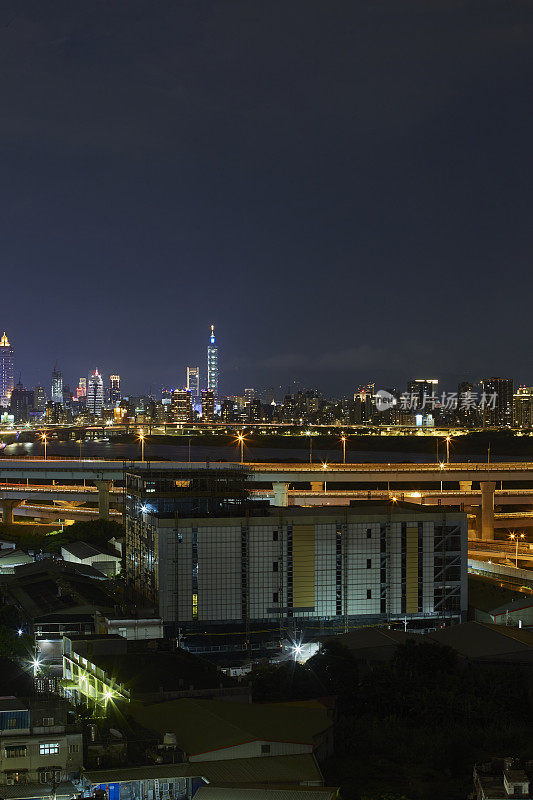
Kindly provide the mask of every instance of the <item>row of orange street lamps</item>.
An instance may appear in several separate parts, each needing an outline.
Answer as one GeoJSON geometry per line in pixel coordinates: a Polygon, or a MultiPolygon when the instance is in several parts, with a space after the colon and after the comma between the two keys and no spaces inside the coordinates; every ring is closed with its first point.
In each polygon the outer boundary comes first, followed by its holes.
{"type": "MultiPolygon", "coordinates": [[[[240,446],[240,464],[244,463],[244,451],[245,435],[243,430],[237,435],[235,442],[240,446]]],[[[346,445],[347,437],[343,433],[340,439],[342,447],[342,453],[343,459],[341,463],[346,464],[346,445]]],[[[139,441],[141,445],[141,461],[144,461],[144,451],[145,435],[142,428],[139,433],[139,441]]],[[[47,460],[47,435],[44,431],[40,437],[44,446],[44,460],[47,460]]],[[[452,437],[446,436],[447,456],[446,463],[449,464],[449,445],[452,437]]],[[[312,459],[312,441],[310,436],[310,464],[312,459]]],[[[444,464],[440,463],[441,470],[444,468],[444,464]]],[[[80,447],[80,460],[81,458],[81,445],[80,447]]]]}

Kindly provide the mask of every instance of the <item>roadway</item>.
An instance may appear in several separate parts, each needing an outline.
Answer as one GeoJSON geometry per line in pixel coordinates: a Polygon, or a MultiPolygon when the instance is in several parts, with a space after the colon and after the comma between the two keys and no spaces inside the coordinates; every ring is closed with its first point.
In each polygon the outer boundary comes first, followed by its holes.
{"type": "Polygon", "coordinates": [[[205,468],[207,464],[216,469],[241,469],[248,473],[251,483],[314,483],[318,481],[345,483],[411,483],[481,481],[533,481],[533,462],[483,463],[371,464],[367,463],[353,464],[308,464],[216,462],[140,461],[131,462],[85,459],[16,459],[0,458],[0,480],[20,479],[107,480],[122,480],[125,469],[137,467],[150,467],[155,470],[179,469],[184,470],[205,468]]]}

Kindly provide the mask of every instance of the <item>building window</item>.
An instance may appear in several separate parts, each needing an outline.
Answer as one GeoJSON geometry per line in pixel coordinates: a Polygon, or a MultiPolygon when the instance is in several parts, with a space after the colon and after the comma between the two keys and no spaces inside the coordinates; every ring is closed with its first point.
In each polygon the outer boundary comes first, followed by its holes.
{"type": "Polygon", "coordinates": [[[9,729],[13,729],[17,728],[17,717],[7,718],[7,728],[9,729]]]}
{"type": "Polygon", "coordinates": [[[366,562],[366,568],[369,569],[371,568],[372,564],[371,559],[367,559],[366,562]]]}
{"type": "Polygon", "coordinates": [[[274,541],[278,541],[278,531],[276,530],[274,530],[272,534],[272,540],[274,541]]]}
{"type": "Polygon", "coordinates": [[[8,785],[11,784],[24,783],[25,781],[26,772],[22,772],[7,772],[5,773],[8,785]]]}
{"type": "Polygon", "coordinates": [[[274,592],[272,596],[273,600],[274,603],[278,603],[279,599],[279,595],[278,592],[274,592]]]}
{"type": "Polygon", "coordinates": [[[26,757],[27,753],[27,749],[25,745],[11,745],[5,747],[5,754],[6,758],[19,758],[26,757]]]}
{"type": "Polygon", "coordinates": [[[61,770],[49,770],[39,769],[39,782],[42,784],[54,783],[52,782],[59,783],[61,780],[61,770]]]}
{"type": "Polygon", "coordinates": [[[58,742],[51,743],[44,743],[39,745],[39,755],[54,755],[59,754],[59,747],[60,747],[58,742]]]}
{"type": "Polygon", "coordinates": [[[71,754],[75,754],[79,753],[79,744],[70,744],[68,750],[69,753],[71,754]]]}
{"type": "Polygon", "coordinates": [[[272,568],[273,572],[278,572],[278,562],[276,561],[273,562],[273,566],[272,568]]]}
{"type": "Polygon", "coordinates": [[[271,748],[270,744],[261,744],[261,754],[270,754],[271,750],[271,748]]]}
{"type": "Polygon", "coordinates": [[[44,726],[53,726],[54,724],[54,718],[50,717],[45,717],[44,719],[43,717],[42,724],[44,726]]]}
{"type": "Polygon", "coordinates": [[[372,595],[372,591],[371,589],[367,589],[366,591],[366,595],[367,599],[371,599],[372,595]]]}
{"type": "Polygon", "coordinates": [[[366,533],[366,538],[369,539],[370,539],[372,535],[372,531],[371,528],[367,528],[366,533]]]}

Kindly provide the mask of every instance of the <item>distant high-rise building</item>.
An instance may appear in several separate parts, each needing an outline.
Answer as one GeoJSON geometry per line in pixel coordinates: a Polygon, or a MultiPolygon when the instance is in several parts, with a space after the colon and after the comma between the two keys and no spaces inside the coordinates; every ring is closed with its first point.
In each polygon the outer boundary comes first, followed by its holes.
{"type": "Polygon", "coordinates": [[[57,362],[53,370],[52,374],[51,391],[51,401],[54,403],[63,403],[63,379],[62,372],[57,369],[57,362]]]}
{"type": "Polygon", "coordinates": [[[119,402],[121,398],[120,381],[120,375],[111,375],[110,378],[109,394],[109,398],[110,402],[114,405],[119,402]]]}
{"type": "Polygon", "coordinates": [[[521,428],[533,428],[533,387],[519,387],[514,395],[514,426],[521,428]]]}
{"type": "Polygon", "coordinates": [[[513,379],[509,378],[492,377],[481,380],[482,394],[482,406],[483,422],[484,426],[510,427],[513,423],[513,379]]]}
{"type": "Polygon", "coordinates": [[[34,387],[34,411],[39,412],[44,412],[46,407],[46,391],[42,385],[39,384],[34,387]]]}
{"type": "Polygon", "coordinates": [[[211,329],[210,342],[207,349],[207,389],[211,390],[216,401],[218,395],[218,383],[219,379],[218,358],[218,348],[216,345],[215,340],[214,325],[211,325],[211,329]]]}
{"type": "Polygon", "coordinates": [[[34,399],[34,395],[33,391],[24,389],[21,379],[19,377],[19,382],[13,389],[10,400],[10,412],[14,417],[16,423],[29,421],[30,416],[30,412],[33,407],[34,399]]]}
{"type": "Polygon", "coordinates": [[[435,401],[438,389],[438,379],[414,379],[409,381],[407,389],[408,393],[414,400],[417,408],[421,409],[429,403],[433,403],[433,398],[435,401]]]}
{"type": "Polygon", "coordinates": [[[14,386],[14,352],[5,332],[0,339],[0,405],[5,407],[9,405],[11,396],[14,386]]]}
{"type": "Polygon", "coordinates": [[[179,423],[187,423],[192,421],[192,403],[191,392],[188,390],[180,390],[178,389],[172,392],[171,407],[171,416],[172,422],[179,423]]]}
{"type": "Polygon", "coordinates": [[[200,395],[200,372],[198,366],[194,367],[187,366],[187,389],[192,393],[194,397],[198,398],[200,395]]]}
{"type": "Polygon", "coordinates": [[[87,409],[93,416],[97,417],[101,416],[103,407],[104,397],[103,381],[102,377],[96,368],[94,372],[88,377],[87,392],[87,409]]]}
{"type": "Polygon", "coordinates": [[[214,396],[212,391],[208,389],[203,389],[201,395],[202,417],[202,422],[209,423],[214,422],[214,396]]]}
{"type": "Polygon", "coordinates": [[[76,389],[76,396],[79,401],[83,398],[86,398],[87,392],[87,379],[84,377],[80,377],[79,380],[78,385],[76,389]]]}

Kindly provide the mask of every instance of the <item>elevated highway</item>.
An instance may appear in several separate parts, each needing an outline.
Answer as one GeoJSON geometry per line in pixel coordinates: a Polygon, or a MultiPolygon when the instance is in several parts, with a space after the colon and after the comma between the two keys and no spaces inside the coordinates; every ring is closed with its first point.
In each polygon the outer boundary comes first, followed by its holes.
{"type": "MultiPolygon", "coordinates": [[[[161,470],[177,470],[202,469],[208,466],[218,469],[242,469],[248,476],[250,483],[271,491],[274,505],[289,505],[290,487],[297,492],[301,490],[311,503],[330,504],[335,497],[340,502],[347,485],[353,484],[353,495],[363,486],[361,498],[370,497],[375,490],[401,492],[405,499],[416,502],[460,504],[479,507],[479,534],[484,539],[494,539],[494,510],[495,496],[501,504],[530,503],[531,495],[526,486],[533,483],[533,462],[484,463],[368,464],[342,464],[334,463],[318,464],[286,463],[184,462],[172,461],[132,462],[84,459],[16,459],[0,458],[0,481],[54,481],[58,484],[67,485],[73,481],[90,481],[97,489],[100,516],[109,516],[113,480],[122,482],[125,471],[139,467],[161,470]],[[423,489],[424,484],[441,485],[455,483],[459,489],[440,491],[423,489]],[[527,484],[520,489],[502,488],[504,483],[527,484]],[[501,494],[494,495],[498,483],[502,489],[501,494]],[[479,484],[479,489],[471,489],[474,482],[479,484]],[[404,487],[417,487],[415,491],[404,487]]],[[[5,496],[2,502],[4,520],[9,517],[9,503],[16,503],[22,498],[5,496]]]]}
{"type": "Polygon", "coordinates": [[[0,480],[34,479],[79,480],[122,480],[125,469],[136,467],[150,467],[154,469],[195,469],[209,467],[220,469],[232,469],[239,468],[249,473],[251,483],[294,484],[313,483],[326,480],[333,483],[391,483],[411,483],[487,481],[533,482],[533,462],[484,463],[414,464],[349,464],[253,463],[222,462],[136,461],[132,462],[85,459],[20,459],[0,458],[0,480]]]}

